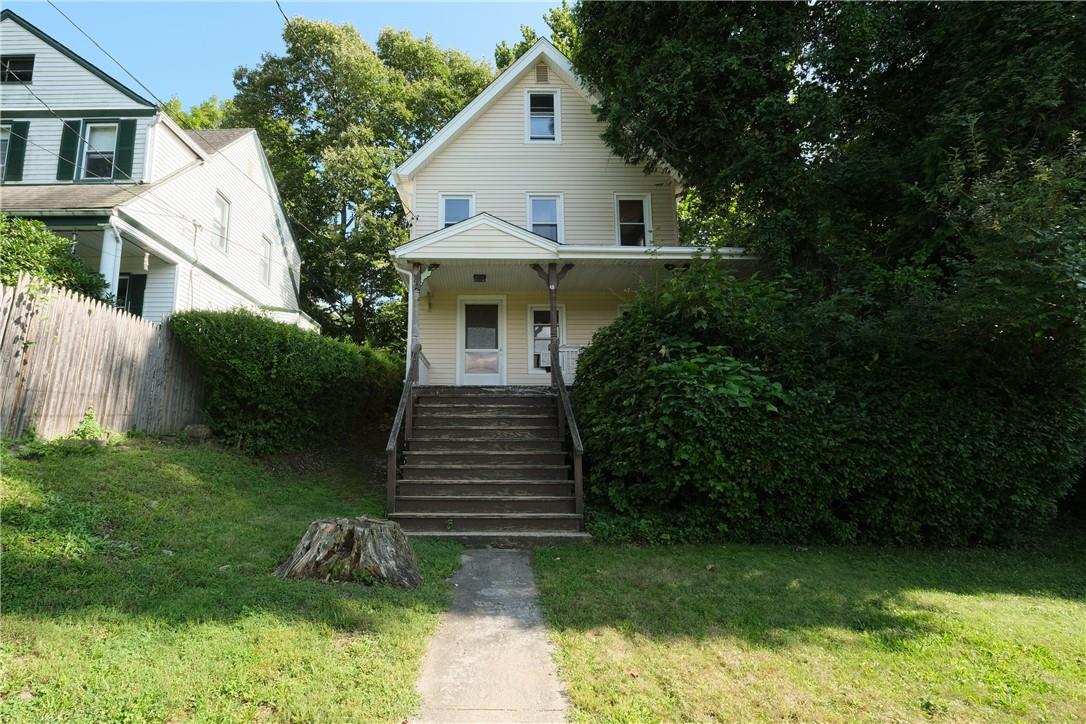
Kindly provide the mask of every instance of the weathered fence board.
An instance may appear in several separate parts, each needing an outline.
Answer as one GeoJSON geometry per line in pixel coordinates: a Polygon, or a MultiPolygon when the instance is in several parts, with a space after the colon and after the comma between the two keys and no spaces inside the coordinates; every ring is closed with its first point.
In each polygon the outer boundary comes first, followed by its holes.
{"type": "Polygon", "coordinates": [[[0,284],[0,435],[18,437],[30,426],[46,439],[72,432],[88,408],[93,408],[100,425],[115,431],[172,432],[198,420],[202,403],[203,388],[194,362],[173,335],[168,325],[155,325],[108,304],[67,290],[52,288],[24,275],[13,288],[0,284]]]}

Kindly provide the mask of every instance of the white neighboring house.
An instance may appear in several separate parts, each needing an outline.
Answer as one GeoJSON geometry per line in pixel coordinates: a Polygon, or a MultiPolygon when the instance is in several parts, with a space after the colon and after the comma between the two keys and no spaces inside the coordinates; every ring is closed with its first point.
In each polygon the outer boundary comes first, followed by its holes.
{"type": "MultiPolygon", "coordinates": [[[[592,112],[593,97],[577,79],[567,58],[542,38],[393,173],[399,195],[413,222],[410,241],[391,253],[410,290],[408,351],[421,344],[419,381],[433,385],[550,385],[551,308],[556,311],[560,366],[567,384],[573,380],[578,352],[600,328],[612,322],[639,285],[655,285],[702,250],[680,244],[676,208],[680,180],[667,172],[649,174],[615,156],[600,138],[603,127],[592,112]]],[[[730,264],[751,259],[740,248],[717,250],[730,264]]]]}
{"type": "Polygon", "coordinates": [[[268,162],[255,130],[246,128],[191,131],[180,128],[155,105],[76,54],[10,10],[1,11],[0,22],[0,210],[11,215],[42,220],[56,233],[73,238],[76,253],[104,276],[118,305],[154,323],[173,312],[194,309],[247,308],[310,330],[319,326],[298,307],[301,259],[289,227],[268,162]]]}

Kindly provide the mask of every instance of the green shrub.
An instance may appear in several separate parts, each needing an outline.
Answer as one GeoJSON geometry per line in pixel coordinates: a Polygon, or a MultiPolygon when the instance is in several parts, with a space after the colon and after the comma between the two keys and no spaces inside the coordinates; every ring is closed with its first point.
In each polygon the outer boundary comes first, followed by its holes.
{"type": "Polygon", "coordinates": [[[104,278],[71,252],[72,241],[51,232],[44,223],[0,214],[0,282],[11,287],[15,284],[20,273],[27,273],[44,282],[65,288],[96,298],[101,298],[106,287],[104,278]]]}
{"type": "Polygon", "coordinates": [[[573,394],[588,458],[589,530],[603,539],[661,542],[728,540],[968,544],[1013,541],[1047,524],[1077,475],[1086,438],[1081,349],[1074,334],[1048,345],[1030,332],[1001,340],[978,351],[972,337],[953,335],[979,312],[974,304],[964,311],[916,278],[904,285],[912,302],[894,300],[893,311],[874,319],[862,311],[869,302],[844,294],[812,304],[785,284],[737,278],[715,260],[699,260],[657,290],[643,290],[620,320],[599,332],[581,356],[573,394]]]}
{"type": "Polygon", "coordinates": [[[324,437],[354,431],[382,420],[399,398],[403,371],[402,360],[370,348],[328,338],[243,311],[219,312],[190,311],[174,315],[170,324],[180,340],[195,354],[207,389],[206,411],[212,428],[225,442],[261,454],[304,446],[324,437]]]}

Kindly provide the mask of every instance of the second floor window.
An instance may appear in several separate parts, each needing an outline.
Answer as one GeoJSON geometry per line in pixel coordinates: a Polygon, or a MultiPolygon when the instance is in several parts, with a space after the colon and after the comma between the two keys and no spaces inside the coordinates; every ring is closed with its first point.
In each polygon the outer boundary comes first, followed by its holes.
{"type": "Polygon", "coordinates": [[[651,219],[650,196],[646,195],[616,195],[616,230],[618,244],[625,246],[643,246],[651,244],[651,219]]]}
{"type": "Polygon", "coordinates": [[[0,179],[4,179],[7,166],[7,158],[11,134],[11,126],[0,126],[0,179]]]}
{"type": "Polygon", "coordinates": [[[562,220],[561,195],[528,195],[528,219],[529,229],[534,233],[556,242],[562,242],[561,218],[562,220]]]}
{"type": "Polygon", "coordinates": [[[270,285],[272,260],[273,244],[266,236],[263,239],[263,255],[261,261],[261,279],[265,285],[270,285]]]}
{"type": "Polygon", "coordinates": [[[471,217],[474,213],[474,197],[470,194],[440,194],[440,224],[442,228],[447,227],[471,217]]]}
{"type": "Polygon", "coordinates": [[[0,82],[7,83],[20,83],[31,84],[33,76],[34,56],[30,55],[19,56],[11,55],[2,55],[0,59],[0,82]]]}
{"type": "Polygon", "coordinates": [[[228,248],[229,229],[230,219],[230,201],[219,191],[215,196],[212,222],[211,227],[212,243],[218,247],[221,251],[226,252],[228,248]]]}
{"type": "Polygon", "coordinates": [[[528,142],[558,142],[558,94],[552,91],[540,92],[528,92],[528,142]]]}
{"type": "Polygon", "coordinates": [[[88,124],[85,129],[84,140],[83,172],[82,176],[86,179],[112,179],[114,174],[114,163],[116,151],[118,125],[113,124],[88,124]]]}

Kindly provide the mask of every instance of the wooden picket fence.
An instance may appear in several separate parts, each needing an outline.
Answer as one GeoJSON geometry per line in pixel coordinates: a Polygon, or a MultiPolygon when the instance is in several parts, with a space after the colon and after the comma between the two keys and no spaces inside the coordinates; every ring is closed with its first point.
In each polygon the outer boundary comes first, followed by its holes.
{"type": "Polygon", "coordinates": [[[166,325],[156,325],[102,302],[68,290],[52,288],[24,274],[14,287],[0,285],[0,434],[13,439],[31,427],[44,439],[71,433],[90,407],[101,426],[120,433],[135,430],[151,433],[173,432],[199,420],[204,390],[193,360],[166,325]]]}

